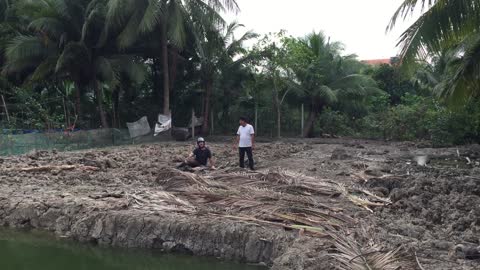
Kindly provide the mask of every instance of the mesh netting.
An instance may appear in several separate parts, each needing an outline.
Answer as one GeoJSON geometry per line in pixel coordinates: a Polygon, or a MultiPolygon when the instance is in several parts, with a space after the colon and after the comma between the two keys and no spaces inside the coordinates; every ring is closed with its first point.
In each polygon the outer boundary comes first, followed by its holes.
{"type": "Polygon", "coordinates": [[[24,154],[34,150],[44,150],[55,149],[59,151],[67,151],[93,148],[106,147],[110,146],[130,144],[135,141],[131,139],[127,129],[100,129],[98,130],[90,130],[71,132],[34,133],[26,134],[0,134],[0,155],[15,155],[24,154]]]}

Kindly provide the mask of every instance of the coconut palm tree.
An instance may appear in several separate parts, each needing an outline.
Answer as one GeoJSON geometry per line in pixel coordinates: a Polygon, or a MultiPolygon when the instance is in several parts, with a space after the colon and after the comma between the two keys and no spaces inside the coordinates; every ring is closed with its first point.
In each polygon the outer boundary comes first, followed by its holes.
{"type": "Polygon", "coordinates": [[[480,71],[480,39],[478,32],[480,28],[480,0],[405,0],[394,14],[387,29],[394,28],[399,19],[407,17],[421,7],[424,11],[420,18],[415,22],[401,35],[399,44],[401,51],[402,64],[406,67],[415,67],[415,61],[419,58],[423,60],[431,56],[436,56],[446,49],[458,48],[457,59],[452,67],[450,82],[443,86],[442,97],[452,97],[458,101],[463,101],[479,93],[478,75],[480,71]]]}
{"type": "Polygon", "coordinates": [[[81,95],[88,89],[92,89],[95,94],[101,123],[104,128],[109,127],[103,100],[104,94],[102,90],[102,83],[115,81],[115,62],[121,57],[113,44],[107,41],[112,39],[104,31],[106,3],[102,0],[44,0],[40,1],[20,0],[17,4],[17,16],[29,18],[28,28],[30,33],[17,35],[9,43],[6,49],[6,61],[3,72],[8,75],[18,73],[24,74],[25,80],[30,81],[37,81],[55,77],[68,79],[74,82],[76,86],[75,97],[76,111],[77,115],[82,116],[81,103],[81,95]]]}
{"type": "Polygon", "coordinates": [[[335,42],[331,42],[322,32],[316,33],[315,32],[302,39],[291,39],[287,41],[288,59],[287,64],[295,74],[300,88],[304,91],[304,97],[309,101],[309,112],[307,120],[304,127],[304,136],[311,137],[314,135],[314,126],[318,117],[325,107],[336,103],[342,97],[341,103],[349,102],[349,106],[358,106],[365,97],[373,93],[380,91],[373,79],[364,75],[356,74],[349,67],[355,56],[341,56],[342,44],[335,42]]]}
{"type": "Polygon", "coordinates": [[[118,39],[118,43],[121,48],[126,48],[131,46],[140,40],[142,36],[153,33],[156,31],[160,33],[160,52],[163,77],[163,110],[164,114],[170,114],[170,92],[171,88],[170,81],[171,78],[170,73],[168,52],[169,48],[174,51],[182,48],[185,44],[187,37],[187,32],[192,31],[194,24],[212,27],[225,24],[219,13],[226,10],[234,11],[238,11],[238,6],[235,0],[209,1],[199,0],[114,0],[108,0],[108,6],[107,25],[111,31],[115,31],[119,32],[118,39]]]}
{"type": "Polygon", "coordinates": [[[229,73],[237,71],[249,58],[243,43],[258,36],[249,30],[238,39],[234,38],[234,33],[244,25],[234,22],[219,30],[213,29],[206,27],[200,27],[195,30],[196,36],[196,43],[199,66],[198,68],[201,75],[201,85],[204,90],[203,115],[202,133],[206,136],[209,132],[209,118],[212,105],[212,97],[217,81],[222,80],[222,77],[227,77],[229,73]]]}

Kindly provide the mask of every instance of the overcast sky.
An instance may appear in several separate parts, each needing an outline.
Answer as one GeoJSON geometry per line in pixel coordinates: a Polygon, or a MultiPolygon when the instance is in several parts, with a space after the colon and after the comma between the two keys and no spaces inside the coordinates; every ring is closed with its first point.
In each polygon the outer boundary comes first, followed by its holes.
{"type": "Polygon", "coordinates": [[[370,59],[387,58],[397,55],[398,51],[396,47],[397,41],[401,33],[413,21],[412,17],[408,22],[402,23],[392,32],[386,34],[385,30],[392,15],[403,0],[279,0],[237,0],[241,10],[239,14],[227,14],[227,21],[236,20],[257,33],[262,34],[279,31],[281,29],[287,30],[288,34],[298,37],[313,31],[323,30],[332,40],[340,41],[346,45],[346,53],[356,53],[361,60],[370,59]]]}

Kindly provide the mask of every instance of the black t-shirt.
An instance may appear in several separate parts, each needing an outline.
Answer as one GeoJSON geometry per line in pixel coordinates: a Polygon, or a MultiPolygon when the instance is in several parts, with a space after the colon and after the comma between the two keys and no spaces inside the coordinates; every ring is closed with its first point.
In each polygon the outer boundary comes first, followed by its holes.
{"type": "Polygon", "coordinates": [[[204,148],[203,150],[199,148],[196,148],[193,152],[196,161],[197,161],[202,165],[206,166],[207,164],[208,159],[212,157],[211,151],[207,148],[204,148]]]}

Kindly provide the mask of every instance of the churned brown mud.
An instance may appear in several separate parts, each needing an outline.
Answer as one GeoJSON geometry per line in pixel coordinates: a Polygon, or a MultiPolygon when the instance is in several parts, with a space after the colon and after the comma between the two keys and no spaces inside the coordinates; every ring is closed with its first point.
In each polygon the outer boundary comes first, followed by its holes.
{"type": "Polygon", "coordinates": [[[415,144],[333,139],[318,139],[259,143],[255,152],[258,171],[253,172],[237,169],[237,155],[228,143],[216,142],[208,145],[216,155],[218,171],[179,172],[174,166],[194,147],[186,143],[165,143],[65,153],[39,151],[21,156],[0,158],[0,225],[17,228],[35,228],[51,231],[60,236],[103,245],[162,249],[167,252],[178,252],[267,265],[275,269],[357,269],[368,264],[369,269],[479,269],[480,263],[474,255],[480,243],[480,146],[443,149],[420,148],[415,144]]]}

